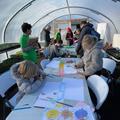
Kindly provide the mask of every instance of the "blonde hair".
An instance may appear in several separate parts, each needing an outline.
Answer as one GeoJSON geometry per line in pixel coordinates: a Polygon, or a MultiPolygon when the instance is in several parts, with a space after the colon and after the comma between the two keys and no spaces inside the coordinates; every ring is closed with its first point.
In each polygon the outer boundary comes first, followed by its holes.
{"type": "Polygon", "coordinates": [[[90,35],[86,35],[83,37],[82,44],[83,50],[90,49],[97,43],[97,38],[94,36],[90,35]]]}
{"type": "Polygon", "coordinates": [[[24,78],[29,79],[37,74],[37,73],[39,69],[37,65],[31,61],[27,61],[27,60],[23,62],[19,65],[18,72],[22,75],[23,75],[24,78]]]}

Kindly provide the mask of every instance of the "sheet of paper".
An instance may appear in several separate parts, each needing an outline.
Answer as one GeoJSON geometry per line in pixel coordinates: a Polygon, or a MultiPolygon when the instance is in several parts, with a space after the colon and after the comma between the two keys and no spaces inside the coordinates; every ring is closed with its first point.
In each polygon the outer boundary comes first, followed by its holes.
{"type": "Polygon", "coordinates": [[[35,106],[45,107],[49,108],[53,108],[55,103],[55,100],[59,101],[63,101],[64,99],[73,100],[84,101],[84,95],[83,80],[71,78],[63,78],[63,81],[61,82],[46,82],[46,83],[41,90],[41,92],[39,96],[34,105],[35,106]],[[51,98],[54,100],[52,101],[47,98],[51,98]]]}
{"type": "Polygon", "coordinates": [[[77,68],[76,70],[73,66],[66,64],[65,63],[64,70],[64,74],[76,74],[77,72],[77,68]]]}
{"type": "Polygon", "coordinates": [[[56,105],[52,102],[48,100],[47,102],[47,100],[43,100],[40,98],[38,98],[34,105],[34,107],[41,107],[50,108],[54,108],[55,106],[56,105]]]}
{"type": "Polygon", "coordinates": [[[48,120],[52,119],[57,120],[95,120],[94,116],[93,116],[94,114],[91,109],[90,106],[87,105],[83,107],[78,106],[76,107],[71,107],[65,108],[61,106],[60,108],[56,108],[56,107],[53,109],[51,109],[45,110],[43,115],[42,120],[48,120]]]}
{"type": "Polygon", "coordinates": [[[34,106],[45,107],[49,108],[53,108],[55,104],[55,100],[57,100],[62,101],[63,99],[62,83],[60,82],[46,82],[46,83],[41,90],[41,91],[34,105],[34,106]],[[54,100],[49,100],[48,98],[52,98],[54,100]]]}
{"type": "Polygon", "coordinates": [[[84,101],[84,91],[83,80],[71,78],[65,78],[64,77],[63,82],[65,85],[64,95],[64,99],[74,100],[83,101],[84,101]]]}
{"type": "Polygon", "coordinates": [[[58,60],[53,60],[48,64],[47,63],[46,67],[51,68],[58,69],[59,67],[59,65],[60,61],[58,60]]]}
{"type": "Polygon", "coordinates": [[[73,113],[74,111],[74,120],[78,120],[84,118],[86,120],[95,120],[93,114],[94,114],[90,106],[87,105],[83,107],[78,106],[73,108],[72,109],[73,113]]]}

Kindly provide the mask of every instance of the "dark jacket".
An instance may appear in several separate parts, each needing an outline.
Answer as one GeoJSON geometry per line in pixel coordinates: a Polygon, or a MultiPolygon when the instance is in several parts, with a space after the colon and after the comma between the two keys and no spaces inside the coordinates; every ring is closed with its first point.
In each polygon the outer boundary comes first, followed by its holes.
{"type": "Polygon", "coordinates": [[[72,45],[73,43],[73,35],[72,30],[71,32],[67,32],[66,37],[67,42],[68,40],[68,45],[72,45]]]}
{"type": "Polygon", "coordinates": [[[78,44],[76,50],[76,51],[78,55],[81,48],[82,48],[81,45],[83,37],[87,34],[91,34],[91,30],[93,29],[93,24],[89,23],[84,26],[83,27],[81,30],[80,35],[78,42],[78,44]]]}
{"type": "Polygon", "coordinates": [[[45,46],[47,47],[49,44],[51,39],[50,36],[50,31],[46,30],[45,31],[45,46]]]}

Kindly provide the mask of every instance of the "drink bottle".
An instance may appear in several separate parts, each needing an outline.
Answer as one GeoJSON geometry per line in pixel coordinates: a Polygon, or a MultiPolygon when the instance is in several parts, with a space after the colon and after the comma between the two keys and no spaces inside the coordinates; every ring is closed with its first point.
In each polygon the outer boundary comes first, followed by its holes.
{"type": "Polygon", "coordinates": [[[59,65],[59,74],[62,78],[64,75],[64,60],[61,59],[59,65]]]}

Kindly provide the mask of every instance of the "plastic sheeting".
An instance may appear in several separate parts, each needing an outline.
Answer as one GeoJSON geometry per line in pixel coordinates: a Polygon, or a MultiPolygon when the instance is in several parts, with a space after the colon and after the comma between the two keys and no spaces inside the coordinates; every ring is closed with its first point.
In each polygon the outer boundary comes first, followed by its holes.
{"type": "Polygon", "coordinates": [[[0,9],[1,13],[0,20],[0,43],[7,42],[18,42],[19,37],[21,33],[21,24],[24,22],[28,22],[32,24],[33,26],[33,35],[38,36],[40,35],[40,33],[42,30],[48,23],[57,18],[64,15],[71,15],[73,14],[80,15],[80,17],[90,18],[97,22],[107,22],[110,29],[110,34],[112,37],[114,33],[120,33],[120,18],[119,14],[120,8],[120,2],[114,2],[111,0],[59,0],[61,1],[55,0],[23,0],[1,0],[0,3],[0,9]]]}

